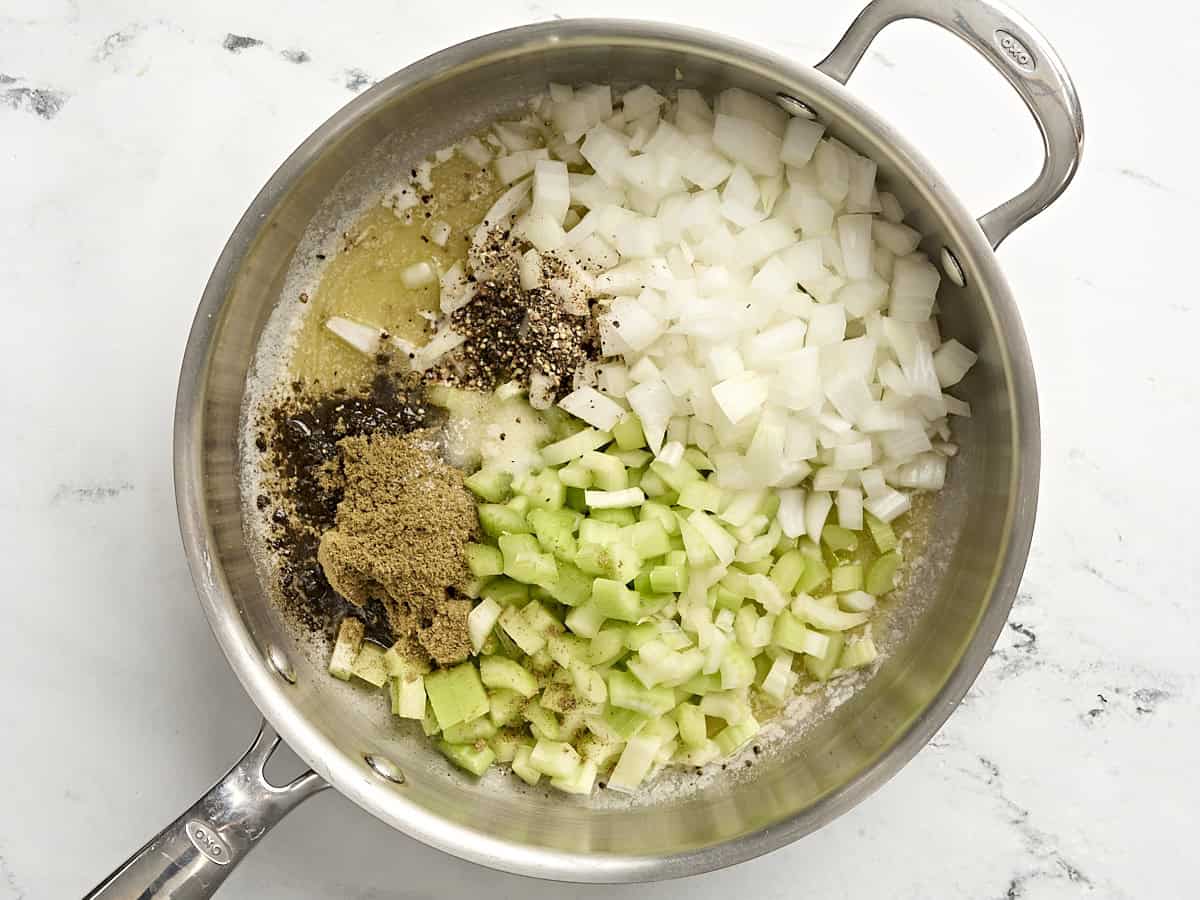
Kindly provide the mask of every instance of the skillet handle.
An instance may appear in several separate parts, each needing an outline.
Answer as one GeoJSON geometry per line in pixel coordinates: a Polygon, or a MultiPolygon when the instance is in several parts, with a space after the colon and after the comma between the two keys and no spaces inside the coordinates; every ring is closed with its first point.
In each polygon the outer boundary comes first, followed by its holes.
{"type": "Polygon", "coordinates": [[[274,825],[301,802],[328,786],[316,773],[310,771],[281,788],[267,782],[263,769],[281,739],[264,719],[257,737],[241,759],[197,802],[150,841],[86,896],[84,900],[148,900],[165,897],[174,900],[198,900],[212,896],[238,863],[274,825]]]}
{"type": "Polygon", "coordinates": [[[1076,90],[1058,55],[1043,37],[1018,14],[998,0],[874,0],[859,15],[830,54],[815,67],[844,85],[875,38],[889,23],[910,18],[921,19],[940,26],[972,46],[1006,77],[1028,107],[1043,137],[1045,159],[1040,175],[1029,188],[982,217],[978,222],[994,249],[1014,230],[1050,205],[1070,183],[1078,167],[1083,145],[1083,119],[1076,90]]]}

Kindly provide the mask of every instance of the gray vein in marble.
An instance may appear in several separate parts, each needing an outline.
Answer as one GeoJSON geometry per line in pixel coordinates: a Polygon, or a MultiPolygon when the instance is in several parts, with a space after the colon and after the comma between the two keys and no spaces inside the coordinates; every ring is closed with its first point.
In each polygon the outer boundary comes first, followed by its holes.
{"type": "MultiPolygon", "coordinates": [[[[45,87],[35,87],[21,86],[4,89],[0,94],[0,102],[15,110],[28,112],[46,120],[52,120],[71,97],[67,92],[45,87]]],[[[18,84],[22,79],[7,75],[0,75],[0,84],[18,84]]]]}
{"type": "Polygon", "coordinates": [[[246,49],[261,46],[263,45],[263,41],[254,37],[239,35],[232,33],[227,33],[223,41],[223,45],[224,49],[232,53],[239,53],[246,49]]]}
{"type": "Polygon", "coordinates": [[[51,501],[52,505],[68,503],[98,504],[117,498],[123,494],[134,490],[134,485],[126,480],[107,483],[78,485],[74,484],[62,484],[57,487],[51,501]]]}
{"type": "Polygon", "coordinates": [[[364,72],[357,68],[350,68],[345,71],[345,85],[348,90],[356,93],[367,87],[373,83],[369,76],[364,72]]]}
{"type": "Polygon", "coordinates": [[[883,53],[877,50],[872,50],[870,55],[886,68],[890,69],[894,69],[896,65],[892,59],[883,53]]]}
{"type": "Polygon", "coordinates": [[[24,890],[18,882],[15,874],[8,863],[4,855],[0,852],[0,877],[11,893],[12,900],[24,900],[26,894],[24,890]]]}
{"type": "Polygon", "coordinates": [[[106,60],[123,47],[133,41],[141,30],[143,26],[135,26],[127,30],[118,30],[108,35],[97,50],[95,56],[96,61],[106,60]]]}
{"type": "Polygon", "coordinates": [[[1172,190],[1168,187],[1150,176],[1135,169],[1125,167],[1118,169],[1118,174],[1144,185],[1160,191],[1169,192],[1172,190]]]}
{"type": "Polygon", "coordinates": [[[291,49],[285,49],[279,52],[281,56],[288,61],[297,64],[302,64],[311,61],[310,55],[305,50],[291,49]]]}

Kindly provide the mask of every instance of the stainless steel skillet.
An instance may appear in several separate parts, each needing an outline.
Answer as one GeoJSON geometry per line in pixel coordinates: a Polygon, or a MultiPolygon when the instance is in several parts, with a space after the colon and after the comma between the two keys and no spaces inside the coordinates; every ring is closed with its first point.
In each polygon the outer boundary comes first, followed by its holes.
{"type": "Polygon", "coordinates": [[[899,770],[943,724],[976,677],[1006,619],[1023,570],[1034,523],[1039,469],[1039,420],[1032,365],[1013,298],[992,251],[1010,232],[1054,201],[1074,175],[1082,144],[1082,120],[1073,85],[1051,47],[1023,19],[1000,4],[975,0],[874,0],[825,60],[812,69],[717,35],[651,23],[595,20],[553,22],[505,31],[452,47],[393,75],[347,105],[304,142],[267,183],[235,229],[208,282],[187,344],[176,410],[175,472],[181,531],[200,600],[226,657],[266,720],[251,749],[207,794],[100,885],[91,897],[204,897],[212,894],[236,864],[284,814],[317,791],[332,786],[369,812],[418,840],[484,865],[535,877],[590,882],[640,881],[691,875],[749,859],[808,834],[852,807],[899,770]],[[940,302],[943,330],[980,349],[981,363],[963,386],[975,414],[957,433],[963,447],[931,522],[930,546],[942,549],[915,586],[928,597],[927,608],[875,678],[831,716],[741,780],[719,780],[693,794],[628,808],[602,807],[533,791],[485,790],[449,769],[419,741],[398,733],[376,700],[332,679],[272,606],[245,545],[239,484],[238,435],[245,384],[262,331],[302,235],[335,195],[352,197],[365,183],[356,170],[386,143],[414,161],[543,89],[546,81],[681,84],[712,92],[735,84],[819,117],[838,138],[879,162],[880,175],[928,238],[923,248],[947,267],[940,302]],[[976,221],[914,147],[843,87],[874,37],[889,23],[906,17],[928,20],[967,41],[1005,76],[1029,107],[1045,141],[1046,165],[1031,188],[976,221]],[[313,769],[284,787],[269,785],[262,772],[279,734],[313,769]]]}

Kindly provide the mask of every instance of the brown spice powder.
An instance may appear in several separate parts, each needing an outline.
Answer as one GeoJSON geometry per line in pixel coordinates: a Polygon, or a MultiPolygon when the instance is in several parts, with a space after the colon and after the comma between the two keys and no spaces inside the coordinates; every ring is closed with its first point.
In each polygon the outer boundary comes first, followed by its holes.
{"type": "Polygon", "coordinates": [[[347,437],[338,443],[345,491],[337,507],[335,527],[322,534],[317,554],[327,579],[337,592],[360,607],[372,599],[382,599],[394,637],[413,659],[447,665],[466,659],[471,651],[466,618],[473,605],[464,593],[471,576],[466,564],[465,545],[479,533],[475,504],[464,486],[462,472],[442,462],[427,431],[402,436],[381,434],[347,437]]]}

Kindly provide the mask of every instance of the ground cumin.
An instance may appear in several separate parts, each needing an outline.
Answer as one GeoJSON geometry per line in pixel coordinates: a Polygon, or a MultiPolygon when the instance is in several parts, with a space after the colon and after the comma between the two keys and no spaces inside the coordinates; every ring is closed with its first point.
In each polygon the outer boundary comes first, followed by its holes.
{"type": "Polygon", "coordinates": [[[394,636],[407,655],[421,662],[448,665],[465,659],[472,652],[466,622],[473,603],[463,593],[471,577],[466,564],[465,544],[477,536],[478,524],[474,501],[465,488],[462,473],[442,461],[428,431],[399,436],[382,434],[347,437],[338,443],[344,490],[336,511],[336,526],[322,534],[317,557],[330,584],[343,597],[361,607],[371,599],[382,599],[394,636]]]}

